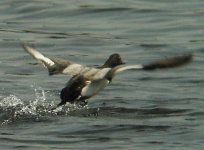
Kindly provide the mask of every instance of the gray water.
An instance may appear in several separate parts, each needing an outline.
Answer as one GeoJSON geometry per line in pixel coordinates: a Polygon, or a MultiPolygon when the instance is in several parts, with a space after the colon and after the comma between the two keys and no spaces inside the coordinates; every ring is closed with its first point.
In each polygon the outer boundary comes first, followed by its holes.
{"type": "Polygon", "coordinates": [[[75,150],[84,149],[136,150],[173,150],[204,150],[204,100],[204,76],[203,64],[204,48],[204,0],[116,0],[58,0],[1,0],[0,5],[0,111],[0,149],[55,149],[71,149],[75,150]],[[50,107],[54,106],[60,101],[59,92],[70,78],[69,76],[59,75],[49,77],[46,69],[26,53],[18,43],[27,43],[47,55],[60,57],[88,65],[102,65],[111,53],[119,53],[127,64],[147,63],[157,59],[192,52],[194,53],[194,61],[190,64],[179,68],[149,72],[127,72],[117,76],[109,86],[98,95],[90,99],[88,105],[84,108],[77,108],[69,105],[54,111],[50,111],[50,107]]]}

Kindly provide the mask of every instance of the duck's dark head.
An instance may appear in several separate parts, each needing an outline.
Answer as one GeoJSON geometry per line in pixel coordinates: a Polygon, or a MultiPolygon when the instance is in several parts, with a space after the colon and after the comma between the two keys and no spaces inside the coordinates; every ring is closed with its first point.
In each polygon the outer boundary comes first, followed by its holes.
{"type": "Polygon", "coordinates": [[[122,60],[119,54],[115,53],[111,55],[110,55],[108,59],[106,61],[103,66],[100,67],[103,68],[107,67],[111,68],[115,67],[119,65],[125,64],[122,60]]]}

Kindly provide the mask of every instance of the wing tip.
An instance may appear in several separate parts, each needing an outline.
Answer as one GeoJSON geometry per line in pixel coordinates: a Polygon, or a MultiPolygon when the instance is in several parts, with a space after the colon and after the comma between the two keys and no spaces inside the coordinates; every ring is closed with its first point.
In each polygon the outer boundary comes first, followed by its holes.
{"type": "Polygon", "coordinates": [[[26,44],[22,42],[19,44],[25,51],[26,49],[26,44]]]}
{"type": "Polygon", "coordinates": [[[192,53],[189,53],[185,54],[177,56],[171,57],[161,60],[154,62],[148,64],[143,66],[143,70],[153,70],[165,68],[170,68],[177,67],[185,65],[189,63],[193,60],[194,54],[192,53]]]}
{"type": "Polygon", "coordinates": [[[21,42],[20,45],[26,52],[29,52],[29,49],[30,47],[26,45],[28,44],[21,42]]]}

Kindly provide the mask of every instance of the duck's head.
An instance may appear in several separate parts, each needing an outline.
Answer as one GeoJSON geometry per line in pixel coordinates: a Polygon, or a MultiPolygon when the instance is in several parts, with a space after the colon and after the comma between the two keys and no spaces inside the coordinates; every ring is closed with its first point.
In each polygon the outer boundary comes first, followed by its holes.
{"type": "Polygon", "coordinates": [[[106,61],[103,66],[99,67],[102,68],[107,68],[105,67],[111,68],[115,67],[119,65],[125,64],[122,60],[119,54],[117,53],[113,53],[115,54],[110,55],[108,59],[106,61]]]}

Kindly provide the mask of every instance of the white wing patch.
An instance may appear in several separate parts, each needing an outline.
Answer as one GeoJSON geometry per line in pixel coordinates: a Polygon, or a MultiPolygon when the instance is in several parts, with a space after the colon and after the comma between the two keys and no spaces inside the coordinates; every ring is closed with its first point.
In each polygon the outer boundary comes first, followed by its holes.
{"type": "Polygon", "coordinates": [[[42,54],[36,50],[28,46],[23,45],[23,47],[25,50],[27,52],[34,58],[39,61],[41,61],[45,66],[49,65],[47,66],[53,66],[55,63],[50,59],[46,57],[42,54]]]}
{"type": "Polygon", "coordinates": [[[118,68],[116,68],[115,74],[128,70],[139,70],[143,69],[143,65],[137,64],[139,65],[134,65],[122,66],[118,66],[118,68]]]}

